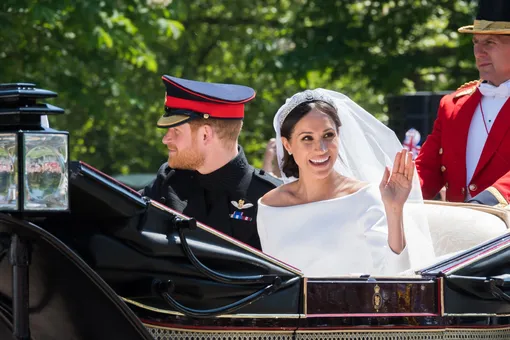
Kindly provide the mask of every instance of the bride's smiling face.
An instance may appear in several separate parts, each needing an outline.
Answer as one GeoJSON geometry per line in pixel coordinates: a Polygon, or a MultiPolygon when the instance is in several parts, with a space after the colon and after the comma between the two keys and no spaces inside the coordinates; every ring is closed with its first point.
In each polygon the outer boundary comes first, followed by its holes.
{"type": "Polygon", "coordinates": [[[310,112],[303,116],[295,125],[289,141],[286,137],[282,137],[282,142],[285,148],[293,157],[299,169],[299,177],[310,175],[317,178],[326,178],[331,172],[338,156],[339,141],[338,140],[338,129],[331,117],[314,107],[310,112]]]}

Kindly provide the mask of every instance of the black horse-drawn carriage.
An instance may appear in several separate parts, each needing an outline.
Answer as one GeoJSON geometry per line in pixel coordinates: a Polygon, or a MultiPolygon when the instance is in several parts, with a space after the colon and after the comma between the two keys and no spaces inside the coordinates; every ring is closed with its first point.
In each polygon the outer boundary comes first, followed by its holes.
{"type": "Polygon", "coordinates": [[[426,204],[435,213],[442,211],[468,221],[462,232],[500,228],[494,234],[476,235],[461,245],[444,232],[454,225],[443,217],[434,238],[446,248],[435,263],[398,277],[376,277],[369,275],[355,275],[331,278],[306,278],[300,271],[147,198],[83,162],[68,162],[67,149],[50,143],[51,138],[40,134],[59,135],[56,131],[40,126],[40,115],[59,111],[53,107],[36,103],[36,97],[49,95],[27,84],[0,88],[0,180],[0,276],[0,335],[2,339],[14,336],[19,339],[360,339],[510,339],[510,236],[505,232],[508,224],[506,211],[500,208],[426,204]],[[34,152],[28,157],[29,151],[44,144],[53,152],[34,152]],[[35,133],[42,143],[28,143],[30,133],[35,133]],[[18,136],[20,142],[10,145],[8,134],[18,136]],[[12,162],[1,160],[4,152],[12,162]]]}

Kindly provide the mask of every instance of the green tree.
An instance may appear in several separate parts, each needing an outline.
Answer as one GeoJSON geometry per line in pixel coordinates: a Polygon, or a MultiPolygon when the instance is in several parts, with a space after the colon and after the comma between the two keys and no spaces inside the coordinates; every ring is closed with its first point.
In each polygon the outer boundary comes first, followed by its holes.
{"type": "Polygon", "coordinates": [[[172,19],[168,9],[139,0],[115,1],[8,1],[0,3],[0,42],[2,46],[0,78],[2,82],[33,82],[44,88],[58,92],[59,97],[51,102],[66,109],[65,117],[50,117],[50,125],[67,130],[71,133],[71,155],[73,159],[81,159],[109,173],[145,169],[149,159],[157,154],[154,120],[157,111],[161,111],[160,101],[162,97],[158,74],[158,60],[164,45],[177,39],[184,28],[180,23],[172,19]]]}
{"type": "Polygon", "coordinates": [[[162,130],[155,128],[155,122],[162,112],[164,88],[159,77],[164,74],[198,80],[249,85],[257,90],[257,98],[247,105],[245,122],[241,142],[251,162],[260,167],[265,143],[273,135],[272,120],[276,111],[289,95],[306,88],[322,87],[343,91],[383,121],[386,113],[385,100],[386,95],[413,91],[454,89],[464,82],[477,77],[469,37],[456,34],[457,27],[473,22],[475,0],[381,0],[377,1],[261,0],[196,0],[178,1],[164,0],[68,1],[5,0],[0,6],[1,82],[30,81],[60,94],[52,103],[66,109],[66,117],[49,120],[53,126],[71,131],[72,158],[83,160],[108,173],[154,172],[165,159],[165,149],[161,144],[162,130]]]}

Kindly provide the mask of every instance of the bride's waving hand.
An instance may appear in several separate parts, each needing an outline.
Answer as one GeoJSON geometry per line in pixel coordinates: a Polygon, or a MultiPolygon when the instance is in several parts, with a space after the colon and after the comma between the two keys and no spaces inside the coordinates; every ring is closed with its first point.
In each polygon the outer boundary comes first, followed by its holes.
{"type": "Polygon", "coordinates": [[[390,169],[386,166],[384,173],[383,178],[380,184],[380,189],[383,201],[385,206],[393,208],[403,207],[404,204],[408,198],[412,187],[412,183],[415,167],[414,161],[412,159],[412,154],[405,149],[399,151],[395,157],[393,168],[390,174],[390,169]]]}

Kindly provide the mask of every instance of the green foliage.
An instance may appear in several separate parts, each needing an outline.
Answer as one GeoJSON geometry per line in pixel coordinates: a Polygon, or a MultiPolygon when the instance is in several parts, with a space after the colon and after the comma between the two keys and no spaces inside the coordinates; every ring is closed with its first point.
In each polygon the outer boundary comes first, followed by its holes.
{"type": "Polygon", "coordinates": [[[477,77],[469,37],[456,34],[457,27],[473,22],[475,0],[381,0],[377,1],[259,0],[176,1],[162,0],[70,1],[4,0],[0,5],[0,82],[31,82],[60,93],[51,103],[67,110],[65,116],[49,118],[51,126],[71,131],[71,158],[83,160],[108,173],[154,172],[165,159],[165,149],[161,144],[162,130],[155,128],[155,122],[162,112],[164,89],[160,77],[164,74],[205,81],[245,84],[257,89],[257,98],[246,107],[246,117],[241,142],[252,162],[260,167],[266,141],[273,135],[272,120],[275,112],[288,96],[304,88],[322,87],[343,91],[382,120],[386,116],[385,99],[386,95],[415,91],[431,91],[453,89],[464,82],[477,77]]]}
{"type": "Polygon", "coordinates": [[[51,103],[66,109],[65,117],[50,117],[50,124],[54,127],[71,131],[71,155],[73,159],[81,159],[109,173],[146,170],[153,159],[162,158],[154,122],[161,111],[162,93],[159,72],[158,60],[162,58],[163,44],[174,41],[184,29],[180,23],[172,19],[168,9],[150,7],[142,0],[124,1],[15,1],[1,3],[0,29],[3,33],[0,37],[0,45],[2,45],[0,78],[2,82],[33,82],[44,88],[58,92],[60,96],[51,103]]]}

